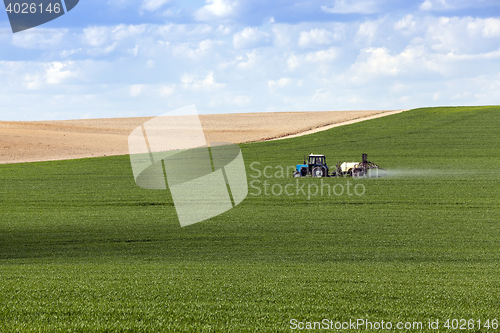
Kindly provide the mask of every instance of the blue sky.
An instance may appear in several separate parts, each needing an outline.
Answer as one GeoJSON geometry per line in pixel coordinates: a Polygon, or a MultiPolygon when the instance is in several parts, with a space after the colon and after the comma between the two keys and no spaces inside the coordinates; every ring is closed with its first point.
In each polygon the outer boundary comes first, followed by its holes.
{"type": "Polygon", "coordinates": [[[351,1],[347,0],[272,1],[256,0],[82,0],[70,13],[39,27],[12,35],[5,10],[0,15],[0,120],[38,120],[146,116],[153,116],[194,103],[200,113],[394,109],[444,105],[477,105],[500,104],[500,2],[496,0],[418,0],[414,1],[376,0],[351,1]]]}

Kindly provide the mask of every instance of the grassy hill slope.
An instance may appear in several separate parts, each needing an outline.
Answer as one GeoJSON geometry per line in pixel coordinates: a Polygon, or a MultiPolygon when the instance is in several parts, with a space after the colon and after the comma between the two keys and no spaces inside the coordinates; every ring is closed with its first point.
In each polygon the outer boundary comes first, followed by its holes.
{"type": "Polygon", "coordinates": [[[251,187],[247,199],[235,208],[215,218],[181,229],[168,191],[143,190],[135,186],[128,156],[10,165],[0,165],[0,331],[204,331],[290,331],[290,320],[309,321],[363,319],[373,321],[422,322],[425,328],[429,320],[461,318],[480,320],[495,319],[500,307],[500,129],[500,106],[419,109],[292,139],[241,145],[251,187]],[[325,153],[330,166],[341,160],[358,160],[365,151],[372,161],[389,170],[390,176],[376,179],[296,179],[282,175],[280,171],[301,162],[304,154],[325,153]]]}

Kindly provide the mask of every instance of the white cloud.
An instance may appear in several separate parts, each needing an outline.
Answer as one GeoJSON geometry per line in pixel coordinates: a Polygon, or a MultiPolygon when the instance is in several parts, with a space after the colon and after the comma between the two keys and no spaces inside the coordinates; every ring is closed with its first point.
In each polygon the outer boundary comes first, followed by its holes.
{"type": "Polygon", "coordinates": [[[142,35],[146,32],[146,27],[148,27],[144,24],[140,25],[129,25],[121,24],[111,29],[110,34],[114,40],[121,40],[142,35]]]}
{"type": "Polygon", "coordinates": [[[200,90],[212,90],[224,87],[226,85],[221,83],[216,83],[213,72],[209,72],[205,78],[194,75],[186,74],[182,75],[180,80],[185,88],[189,89],[200,90]]]}
{"type": "Polygon", "coordinates": [[[231,33],[231,27],[222,25],[220,25],[217,27],[217,31],[223,34],[224,35],[229,35],[227,34],[231,33]]]}
{"type": "Polygon", "coordinates": [[[214,108],[227,107],[236,107],[240,108],[248,106],[252,101],[249,96],[241,95],[232,95],[227,93],[220,96],[215,96],[210,99],[209,106],[214,108]]]}
{"type": "Polygon", "coordinates": [[[129,49],[128,52],[135,57],[136,56],[139,54],[139,46],[137,43],[134,47],[134,48],[129,49]]]}
{"type": "Polygon", "coordinates": [[[82,53],[83,48],[77,48],[79,49],[64,50],[60,52],[61,57],[65,58],[75,54],[79,54],[82,53]]]}
{"type": "Polygon", "coordinates": [[[289,25],[281,24],[274,24],[271,29],[274,35],[274,45],[277,47],[283,47],[290,46],[292,39],[292,37],[290,31],[290,27],[289,25]]]}
{"type": "Polygon", "coordinates": [[[83,44],[92,47],[86,49],[87,53],[95,55],[108,54],[116,50],[121,45],[127,45],[128,47],[122,50],[134,56],[138,55],[139,45],[137,38],[144,36],[147,31],[147,25],[144,24],[140,25],[129,25],[121,24],[113,27],[99,26],[95,26],[83,29],[83,33],[81,36],[81,40],[83,44]]]}
{"type": "Polygon", "coordinates": [[[465,61],[478,60],[476,61],[483,60],[493,60],[500,59],[500,48],[495,51],[470,55],[471,54],[456,54],[452,52],[445,54],[440,55],[436,55],[436,57],[439,57],[444,62],[460,61],[465,60],[465,61]]]}
{"type": "MultiPolygon", "coordinates": [[[[257,63],[257,51],[255,50],[251,51],[253,52],[248,52],[246,53],[247,59],[246,61],[241,61],[239,64],[238,62],[238,67],[242,69],[250,69],[254,67],[257,63]]],[[[244,59],[239,59],[242,60],[244,59]]]]}
{"type": "Polygon", "coordinates": [[[446,68],[440,60],[428,52],[426,48],[422,46],[409,46],[399,54],[394,55],[385,47],[374,47],[361,50],[360,55],[355,63],[351,67],[354,82],[365,82],[375,78],[386,77],[404,77],[407,79],[420,76],[426,73],[438,73],[442,75],[446,74],[446,68]]]}
{"type": "Polygon", "coordinates": [[[365,75],[377,75],[377,74],[394,76],[401,72],[399,61],[396,57],[390,55],[389,50],[383,46],[379,48],[370,48],[362,50],[362,56],[365,60],[352,66],[354,70],[361,78],[365,75]]]}
{"type": "Polygon", "coordinates": [[[158,35],[162,37],[170,42],[190,40],[201,40],[206,38],[214,32],[214,27],[208,24],[174,24],[170,23],[165,25],[158,26],[150,25],[149,28],[150,28],[149,35],[158,35]]]}
{"type": "Polygon", "coordinates": [[[287,65],[289,70],[292,71],[300,66],[299,60],[297,56],[292,54],[292,55],[288,57],[287,61],[287,65]]]}
{"type": "Polygon", "coordinates": [[[39,76],[38,75],[34,75],[26,74],[24,78],[26,86],[28,90],[36,90],[40,88],[41,86],[41,81],[39,76]]]}
{"type": "Polygon", "coordinates": [[[218,42],[208,39],[204,40],[199,43],[199,50],[202,52],[212,49],[214,45],[216,45],[218,42]]]}
{"type": "Polygon", "coordinates": [[[97,47],[103,45],[107,40],[109,36],[109,34],[106,28],[104,27],[100,27],[94,26],[96,27],[91,27],[83,29],[83,39],[84,43],[92,46],[97,47]]]}
{"type": "Polygon", "coordinates": [[[277,87],[280,88],[282,88],[290,84],[292,80],[289,78],[281,78],[277,80],[278,81],[270,80],[268,82],[268,87],[271,89],[273,89],[277,87]]]}
{"type": "Polygon", "coordinates": [[[235,9],[236,3],[228,0],[205,0],[206,5],[200,9],[195,12],[194,18],[199,21],[208,21],[212,20],[231,16],[235,13],[235,9]]]}
{"type": "Polygon", "coordinates": [[[319,88],[319,90],[318,88],[313,96],[312,95],[311,101],[316,101],[321,100],[325,102],[329,100],[331,100],[331,95],[330,91],[324,88],[319,88]]]}
{"type": "Polygon", "coordinates": [[[241,96],[235,96],[232,101],[234,104],[240,107],[242,107],[250,104],[251,100],[252,99],[247,96],[239,95],[241,96]]]}
{"type": "Polygon", "coordinates": [[[298,45],[302,47],[306,47],[318,45],[325,45],[330,44],[341,39],[341,36],[339,32],[332,32],[322,29],[315,28],[308,31],[302,31],[299,38],[298,45]]]}
{"type": "Polygon", "coordinates": [[[334,60],[337,56],[338,52],[336,48],[332,47],[327,50],[323,50],[315,52],[308,53],[305,58],[306,61],[313,62],[330,62],[334,60]]]}
{"type": "Polygon", "coordinates": [[[172,54],[178,57],[183,58],[188,58],[194,60],[200,60],[204,56],[210,53],[210,52],[215,46],[224,44],[224,42],[220,41],[206,39],[201,41],[193,48],[191,44],[187,43],[183,43],[178,45],[175,45],[172,50],[172,54]]]}
{"type": "Polygon", "coordinates": [[[436,75],[444,79],[458,77],[466,77],[472,73],[478,74],[488,72],[488,66],[486,61],[493,62],[500,60],[500,48],[494,51],[484,53],[470,54],[458,54],[453,52],[443,53],[437,53],[423,45],[410,45],[400,53],[393,54],[385,47],[362,49],[360,55],[356,62],[351,67],[353,82],[362,83],[375,79],[386,77],[397,77],[401,80],[403,79],[409,82],[414,78],[429,77],[434,83],[436,75]],[[472,64],[476,63],[483,63],[482,70],[478,71],[478,67],[472,64]]]}
{"type": "Polygon", "coordinates": [[[137,85],[131,85],[129,88],[129,93],[131,97],[136,97],[142,94],[144,90],[145,86],[140,84],[135,84],[137,85]]]}
{"type": "Polygon", "coordinates": [[[62,44],[64,38],[69,30],[65,29],[52,30],[40,28],[37,30],[41,33],[26,33],[14,34],[12,37],[12,45],[23,48],[30,49],[40,49],[45,50],[55,48],[62,44]]]}
{"type": "Polygon", "coordinates": [[[360,24],[359,28],[356,34],[358,38],[364,38],[369,40],[367,41],[371,41],[374,40],[377,34],[379,27],[383,22],[383,20],[377,20],[375,21],[368,21],[360,24]]]}
{"type": "Polygon", "coordinates": [[[450,18],[446,17],[428,18],[424,21],[426,28],[423,42],[430,47],[436,52],[445,53],[449,52],[475,54],[490,51],[494,48],[496,49],[496,45],[491,42],[490,38],[500,38],[500,19],[492,18],[486,19],[466,17],[462,18],[454,17],[450,18]]]}
{"type": "Polygon", "coordinates": [[[143,9],[149,11],[154,11],[160,8],[165,4],[169,2],[171,0],[143,0],[141,7],[143,9]]]}
{"type": "Polygon", "coordinates": [[[370,14],[375,13],[379,11],[376,1],[370,0],[361,1],[349,0],[336,0],[333,7],[321,6],[321,10],[326,13],[343,14],[350,14],[354,13],[365,14],[370,14]]]}
{"type": "Polygon", "coordinates": [[[498,0],[426,0],[420,4],[419,9],[423,11],[438,11],[455,10],[469,8],[486,8],[499,7],[499,3],[498,0]]]}
{"type": "Polygon", "coordinates": [[[413,31],[415,28],[417,23],[416,22],[412,14],[407,14],[409,15],[405,15],[402,19],[395,23],[394,28],[396,30],[409,31],[413,31]]]}
{"type": "Polygon", "coordinates": [[[478,35],[487,38],[500,38],[500,19],[494,18],[489,18],[485,19],[476,19],[467,23],[467,30],[474,36],[478,35]]]}
{"type": "Polygon", "coordinates": [[[267,44],[269,41],[269,35],[266,33],[261,31],[257,28],[246,27],[241,31],[233,35],[233,47],[237,49],[249,48],[256,47],[262,44],[267,44]]]}
{"type": "Polygon", "coordinates": [[[395,93],[401,93],[406,91],[409,87],[407,85],[399,83],[394,83],[389,89],[390,92],[395,93]]]}
{"type": "Polygon", "coordinates": [[[450,4],[448,4],[446,0],[425,0],[419,7],[419,9],[424,11],[439,10],[445,10],[453,8],[450,4]]]}
{"type": "Polygon", "coordinates": [[[168,86],[164,86],[160,87],[160,95],[163,96],[169,96],[174,94],[176,85],[170,85],[168,86]]]}
{"type": "Polygon", "coordinates": [[[58,84],[70,77],[75,76],[75,73],[68,69],[66,69],[74,63],[70,62],[53,62],[45,65],[46,81],[49,84],[58,84]]]}
{"type": "Polygon", "coordinates": [[[114,43],[97,52],[97,53],[101,52],[105,54],[106,54],[110,53],[114,51],[118,45],[117,41],[116,43],[115,41],[114,43]]]}

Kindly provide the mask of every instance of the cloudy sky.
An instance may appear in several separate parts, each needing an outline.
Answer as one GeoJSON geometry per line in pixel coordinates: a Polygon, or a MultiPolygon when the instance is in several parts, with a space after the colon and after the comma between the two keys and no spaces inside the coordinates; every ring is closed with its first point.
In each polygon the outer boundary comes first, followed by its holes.
{"type": "Polygon", "coordinates": [[[195,103],[200,113],[330,110],[400,109],[424,106],[500,104],[500,1],[496,0],[296,0],[81,0],[77,7],[60,18],[39,27],[12,34],[5,10],[0,15],[0,120],[37,120],[145,116],[153,116],[195,103]]]}

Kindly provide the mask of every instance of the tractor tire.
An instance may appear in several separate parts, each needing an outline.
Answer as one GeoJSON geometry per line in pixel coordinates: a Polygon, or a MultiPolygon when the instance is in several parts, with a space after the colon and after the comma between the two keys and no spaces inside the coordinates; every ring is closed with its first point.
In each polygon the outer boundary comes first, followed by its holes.
{"type": "Polygon", "coordinates": [[[297,171],[295,171],[293,175],[294,178],[302,177],[301,173],[297,171]]]}
{"type": "Polygon", "coordinates": [[[360,177],[364,176],[364,172],[363,169],[353,169],[352,172],[352,177],[360,177]]]}
{"type": "Polygon", "coordinates": [[[324,177],[326,174],[325,168],[317,166],[312,169],[312,176],[315,177],[324,177]]]}

